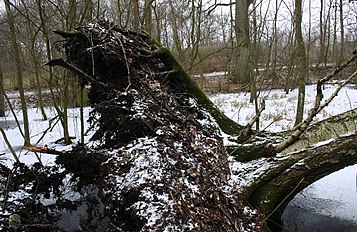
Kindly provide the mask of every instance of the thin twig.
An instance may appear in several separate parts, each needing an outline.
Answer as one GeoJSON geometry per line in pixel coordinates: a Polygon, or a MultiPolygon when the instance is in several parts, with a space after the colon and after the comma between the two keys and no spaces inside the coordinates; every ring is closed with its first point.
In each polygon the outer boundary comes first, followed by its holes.
{"type": "Polygon", "coordinates": [[[304,180],[305,178],[306,177],[302,178],[299,182],[289,194],[277,205],[271,213],[267,216],[266,217],[263,221],[265,221],[280,207],[286,200],[288,198],[292,195],[301,184],[304,180]]]}
{"type": "Polygon", "coordinates": [[[3,129],[1,128],[0,127],[0,132],[2,135],[7,146],[14,158],[17,163],[20,163],[20,161],[16,154],[16,153],[10,143],[3,129]]]}
{"type": "Polygon", "coordinates": [[[122,42],[120,38],[118,38],[119,43],[122,50],[124,59],[125,59],[125,63],[127,71],[128,79],[128,85],[125,91],[126,92],[129,88],[131,85],[130,77],[131,73],[130,75],[130,70],[128,60],[127,58],[125,49],[122,42]]]}
{"type": "Polygon", "coordinates": [[[6,186],[5,186],[3,195],[4,195],[3,207],[2,211],[3,210],[4,213],[6,209],[6,205],[8,197],[9,188],[10,182],[12,175],[13,171],[10,171],[8,175],[7,181],[6,182],[6,186]]]}
{"type": "Polygon", "coordinates": [[[60,120],[58,115],[53,118],[49,120],[49,125],[47,129],[40,133],[42,133],[42,134],[40,138],[39,138],[35,144],[36,145],[42,140],[47,133],[48,131],[52,131],[52,130],[54,127],[59,121],[60,120]],[[55,120],[57,118],[56,122],[52,125],[51,126],[51,122],[55,120]]]}
{"type": "Polygon", "coordinates": [[[317,83],[317,87],[315,101],[314,106],[309,110],[307,118],[294,128],[290,136],[273,148],[278,153],[282,151],[296,142],[307,129],[310,125],[314,117],[336,97],[338,93],[341,89],[343,87],[357,75],[357,70],[341,84],[338,87],[333,94],[329,95],[331,96],[321,104],[323,98],[322,87],[326,82],[330,80],[350,64],[357,59],[357,53],[350,58],[342,64],[335,69],[332,73],[321,79],[317,83]]]}
{"type": "Polygon", "coordinates": [[[24,139],[25,137],[25,136],[20,125],[19,121],[10,101],[10,100],[4,90],[3,88],[3,93],[5,98],[7,102],[11,112],[13,115],[15,120],[20,133],[21,134],[24,139]]]}

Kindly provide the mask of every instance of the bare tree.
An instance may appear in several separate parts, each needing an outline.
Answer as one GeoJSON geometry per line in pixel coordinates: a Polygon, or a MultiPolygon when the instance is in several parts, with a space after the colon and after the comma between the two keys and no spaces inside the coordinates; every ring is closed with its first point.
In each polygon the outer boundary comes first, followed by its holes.
{"type": "Polygon", "coordinates": [[[140,21],[139,4],[139,0],[132,0],[133,16],[133,29],[135,30],[139,30],[140,26],[140,21]]]}
{"type": "Polygon", "coordinates": [[[146,32],[151,35],[152,33],[152,8],[151,4],[156,0],[145,0],[144,13],[144,27],[146,32]]]}
{"type": "Polygon", "coordinates": [[[4,98],[4,80],[2,68],[2,61],[0,57],[0,117],[6,116],[5,115],[4,98]]]}
{"type": "Polygon", "coordinates": [[[17,79],[17,87],[19,91],[21,103],[21,107],[23,116],[24,132],[24,144],[29,146],[30,142],[30,137],[29,122],[28,118],[26,102],[25,97],[23,85],[23,77],[21,61],[20,54],[20,50],[17,39],[15,24],[12,12],[10,5],[11,5],[9,0],[5,0],[4,2],[10,30],[10,36],[13,48],[14,59],[16,71],[17,79]]]}
{"type": "Polygon", "coordinates": [[[340,0],[339,3],[339,9],[340,27],[340,48],[339,63],[341,63],[344,59],[344,51],[345,41],[345,37],[344,32],[345,34],[344,25],[344,21],[343,4],[343,0],[340,0]]]}
{"type": "Polygon", "coordinates": [[[40,50],[43,49],[37,44],[40,44],[38,40],[41,28],[38,26],[39,22],[35,16],[37,12],[35,10],[35,6],[31,8],[27,1],[21,0],[22,5],[21,8],[23,8],[22,15],[24,19],[24,30],[21,34],[21,38],[26,38],[27,50],[30,56],[30,62],[31,70],[34,70],[35,78],[34,83],[36,83],[36,89],[38,102],[37,106],[40,110],[42,115],[42,120],[47,120],[47,116],[44,107],[42,90],[42,86],[40,82],[41,77],[40,68],[43,62],[41,62],[40,58],[41,54],[40,50]]]}
{"type": "MultiPolygon", "coordinates": [[[[278,15],[279,9],[282,3],[281,1],[275,0],[275,10],[273,24],[273,32],[272,36],[273,40],[272,47],[273,45],[272,71],[272,77],[275,78],[276,78],[277,74],[276,70],[277,66],[278,52],[278,24],[277,26],[278,20],[278,15]]],[[[266,62],[268,63],[267,66],[268,66],[270,62],[266,62]]]]}
{"type": "Polygon", "coordinates": [[[174,6],[173,0],[169,0],[170,14],[172,15],[171,19],[172,33],[173,41],[176,51],[177,49],[179,60],[182,61],[184,60],[184,50],[182,46],[182,39],[179,30],[179,18],[177,14],[177,12],[174,6]]]}
{"type": "Polygon", "coordinates": [[[338,5],[337,1],[339,0],[335,0],[334,2],[333,9],[334,15],[333,20],[333,31],[332,36],[333,34],[332,43],[332,57],[333,63],[336,67],[337,66],[339,61],[338,54],[338,49],[337,42],[338,44],[337,37],[337,31],[338,19],[337,15],[338,11],[338,5]]]}
{"type": "Polygon", "coordinates": [[[249,25],[248,10],[249,6],[252,2],[252,0],[236,0],[235,17],[235,31],[236,39],[237,47],[236,45],[235,59],[233,71],[233,81],[236,83],[245,84],[249,84],[251,77],[251,67],[250,60],[251,56],[250,51],[250,42],[249,25]]]}
{"type": "Polygon", "coordinates": [[[302,122],[303,118],[304,111],[305,97],[305,88],[307,77],[307,63],[305,47],[303,38],[301,25],[302,23],[302,0],[296,0],[295,3],[295,53],[297,62],[298,73],[297,71],[298,79],[298,99],[296,117],[295,122],[295,126],[302,122]]]}

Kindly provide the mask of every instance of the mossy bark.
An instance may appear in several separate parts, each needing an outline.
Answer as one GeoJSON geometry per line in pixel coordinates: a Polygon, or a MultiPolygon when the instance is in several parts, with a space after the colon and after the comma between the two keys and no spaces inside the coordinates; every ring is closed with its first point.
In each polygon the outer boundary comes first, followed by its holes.
{"type": "MultiPolygon", "coordinates": [[[[357,118],[356,109],[312,125],[306,132],[297,144],[277,155],[269,146],[271,140],[282,140],[289,132],[269,135],[269,142],[254,143],[253,140],[243,145],[231,147],[227,147],[228,154],[236,155],[236,160],[240,162],[248,162],[252,160],[265,159],[267,163],[270,163],[271,169],[263,175],[259,177],[248,187],[244,191],[249,202],[271,221],[275,221],[280,224],[280,218],[288,202],[299,192],[306,187],[323,177],[327,175],[357,162],[357,156],[354,155],[357,148],[357,135],[353,135],[338,138],[334,141],[326,145],[317,147],[313,147],[314,144],[334,138],[350,132],[355,131],[357,118]],[[288,155],[287,153],[296,150],[301,150],[300,152],[288,155]]],[[[185,72],[167,48],[161,48],[158,53],[160,57],[165,56],[167,62],[171,62],[175,68],[168,78],[176,85],[180,85],[183,89],[187,89],[216,119],[223,131],[229,134],[234,134],[243,129],[243,127],[226,118],[212,103],[185,72]]]]}
{"type": "Polygon", "coordinates": [[[341,136],[345,134],[351,133],[357,130],[357,109],[354,109],[339,115],[327,119],[311,125],[305,133],[301,137],[299,140],[287,148],[281,153],[285,154],[302,149],[308,147],[312,146],[319,142],[324,141],[341,136]]]}
{"type": "Polygon", "coordinates": [[[168,66],[172,66],[173,70],[165,75],[161,75],[169,81],[171,85],[175,85],[176,88],[179,87],[192,95],[193,98],[197,99],[198,103],[202,105],[215,119],[219,125],[222,130],[226,133],[230,135],[234,135],[239,133],[244,127],[236,123],[221,112],[209,99],[203,92],[195,82],[187,74],[179,63],[172,54],[169,49],[157,43],[160,47],[158,51],[155,54],[155,56],[161,58],[168,66]]]}
{"type": "Polygon", "coordinates": [[[328,144],[314,148],[307,149],[291,155],[285,158],[275,158],[272,162],[272,169],[267,172],[250,186],[246,190],[246,196],[248,200],[253,206],[258,208],[264,215],[274,222],[273,224],[280,222],[280,218],[286,206],[293,197],[303,189],[321,178],[325,176],[357,162],[356,149],[357,151],[357,134],[338,138],[334,141],[328,144]]]}

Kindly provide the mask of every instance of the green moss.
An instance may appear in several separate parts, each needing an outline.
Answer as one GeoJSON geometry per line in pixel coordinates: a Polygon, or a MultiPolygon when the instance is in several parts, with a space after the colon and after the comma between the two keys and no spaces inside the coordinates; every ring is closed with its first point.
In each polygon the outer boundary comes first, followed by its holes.
{"type": "Polygon", "coordinates": [[[261,158],[266,158],[273,157],[275,154],[267,148],[267,144],[255,145],[254,144],[251,146],[231,146],[227,147],[227,150],[230,155],[233,155],[238,162],[247,162],[261,158]]]}
{"type": "Polygon", "coordinates": [[[170,75],[168,77],[170,82],[174,83],[175,87],[180,88],[193,96],[198,102],[202,106],[213,116],[220,127],[224,132],[230,135],[234,135],[239,133],[244,127],[236,123],[223,114],[209,99],[203,92],[199,87],[188,75],[185,71],[180,64],[172,54],[169,49],[159,44],[159,49],[155,52],[155,56],[160,58],[167,66],[172,68],[170,75]]]}

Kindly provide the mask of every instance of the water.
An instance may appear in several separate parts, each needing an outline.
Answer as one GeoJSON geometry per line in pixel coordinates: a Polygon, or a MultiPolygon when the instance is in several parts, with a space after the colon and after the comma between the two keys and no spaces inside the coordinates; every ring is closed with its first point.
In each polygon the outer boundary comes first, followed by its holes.
{"type": "Polygon", "coordinates": [[[316,182],[297,195],[287,206],[282,217],[285,229],[288,232],[316,232],[320,231],[325,232],[333,232],[337,231],[344,232],[357,232],[357,204],[356,181],[357,165],[354,165],[341,170],[330,175],[316,182]]]}

